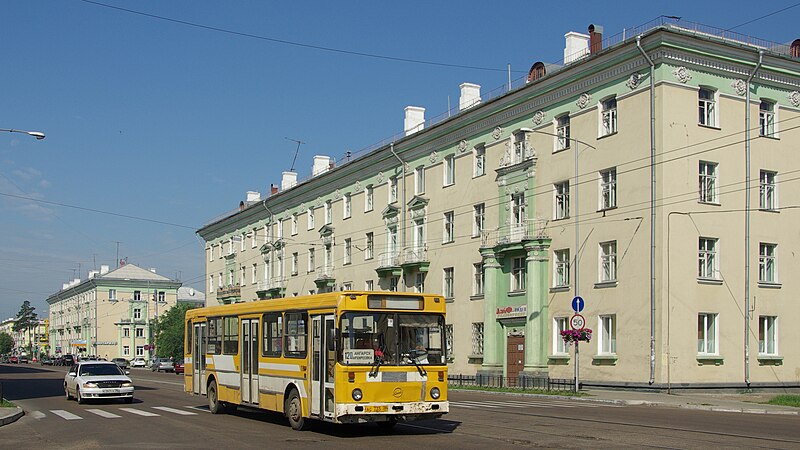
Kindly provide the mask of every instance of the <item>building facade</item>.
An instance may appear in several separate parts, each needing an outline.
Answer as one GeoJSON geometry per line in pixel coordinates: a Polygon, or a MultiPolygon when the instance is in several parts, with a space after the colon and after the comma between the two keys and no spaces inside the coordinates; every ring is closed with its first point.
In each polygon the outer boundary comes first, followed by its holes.
{"type": "Polygon", "coordinates": [[[573,315],[572,300],[580,295],[585,306],[581,313],[594,337],[580,346],[580,377],[584,384],[639,387],[760,386],[800,386],[800,350],[791,346],[800,336],[793,324],[800,318],[800,309],[791,297],[800,287],[790,275],[800,268],[794,254],[800,239],[794,228],[800,201],[794,173],[800,166],[792,151],[800,134],[800,40],[786,46],[734,36],[709,27],[661,21],[630,34],[603,39],[601,27],[591,26],[588,34],[567,33],[564,65],[534,64],[525,84],[492,99],[481,99],[478,85],[463,83],[459,113],[431,125],[424,122],[422,108],[406,108],[405,136],[336,167],[324,156],[315,157],[311,178],[298,183],[296,173],[285,172],[281,186],[264,199],[252,191],[237,211],[203,226],[209,304],[276,298],[333,290],[385,290],[441,292],[448,301],[447,332],[451,373],[530,377],[573,378],[575,353],[561,338],[573,315]]]}
{"type": "Polygon", "coordinates": [[[91,271],[85,280],[77,279],[63,285],[61,290],[48,297],[50,330],[49,345],[53,354],[94,355],[108,359],[119,357],[128,359],[139,357],[147,359],[154,355],[154,336],[153,321],[177,304],[180,282],[155,273],[155,269],[147,270],[132,264],[128,264],[109,271],[109,266],[103,265],[100,271],[91,271]]]}

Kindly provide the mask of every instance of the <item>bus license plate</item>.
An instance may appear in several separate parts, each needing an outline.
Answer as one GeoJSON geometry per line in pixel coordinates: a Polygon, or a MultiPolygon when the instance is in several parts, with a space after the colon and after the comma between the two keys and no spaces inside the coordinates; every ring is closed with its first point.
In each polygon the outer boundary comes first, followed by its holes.
{"type": "Polygon", "coordinates": [[[388,410],[388,406],[384,405],[380,406],[365,406],[365,412],[370,413],[387,412],[388,410]]]}

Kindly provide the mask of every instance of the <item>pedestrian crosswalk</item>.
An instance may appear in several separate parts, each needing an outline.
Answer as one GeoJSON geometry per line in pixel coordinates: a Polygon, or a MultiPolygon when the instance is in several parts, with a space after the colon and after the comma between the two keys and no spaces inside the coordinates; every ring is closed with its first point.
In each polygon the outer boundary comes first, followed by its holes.
{"type": "Polygon", "coordinates": [[[121,407],[110,410],[93,408],[69,411],[60,409],[41,411],[30,411],[29,416],[35,419],[40,420],[51,418],[57,418],[65,420],[81,420],[91,417],[99,417],[105,419],[116,419],[133,416],[148,417],[159,417],[165,414],[172,414],[182,416],[193,416],[199,414],[188,409],[198,410],[198,407],[188,406],[184,409],[173,408],[164,406],[154,406],[156,407],[144,408],[121,407]],[[151,411],[155,410],[159,412],[151,411]]]}
{"type": "Polygon", "coordinates": [[[550,400],[526,399],[524,400],[516,400],[494,401],[489,400],[473,401],[468,400],[454,401],[450,401],[451,408],[480,409],[501,409],[510,408],[514,409],[527,408],[586,408],[609,407],[618,407],[621,405],[605,404],[560,400],[550,400]]]}

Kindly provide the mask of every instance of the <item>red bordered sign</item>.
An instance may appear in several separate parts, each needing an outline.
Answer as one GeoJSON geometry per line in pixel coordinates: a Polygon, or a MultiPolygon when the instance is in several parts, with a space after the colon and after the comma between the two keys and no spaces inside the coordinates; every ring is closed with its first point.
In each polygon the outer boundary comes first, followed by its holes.
{"type": "Polygon", "coordinates": [[[585,327],[586,323],[585,319],[582,315],[575,313],[570,319],[570,325],[573,330],[583,330],[585,327]]]}

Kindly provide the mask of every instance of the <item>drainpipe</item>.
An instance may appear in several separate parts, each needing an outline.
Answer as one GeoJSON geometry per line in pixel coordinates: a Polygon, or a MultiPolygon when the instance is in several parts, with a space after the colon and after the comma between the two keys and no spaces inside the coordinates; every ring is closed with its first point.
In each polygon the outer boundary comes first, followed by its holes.
{"type": "Polygon", "coordinates": [[[649,384],[653,385],[655,378],[655,317],[656,313],[655,290],[655,254],[656,212],[655,208],[656,194],[656,187],[655,156],[656,152],[655,129],[655,99],[654,86],[655,66],[653,62],[643,49],[641,45],[641,34],[636,39],[636,45],[650,66],[650,170],[651,174],[650,201],[650,371],[649,384]]]}
{"type": "Polygon", "coordinates": [[[750,191],[751,185],[750,162],[750,107],[751,93],[750,84],[755,75],[762,65],[763,57],[763,50],[759,50],[758,58],[758,62],[752,73],[748,77],[746,85],[745,126],[745,178],[746,182],[745,197],[745,240],[744,244],[745,258],[744,315],[744,380],[747,386],[750,387],[749,346],[749,341],[750,327],[749,323],[750,313],[750,208],[750,191]]]}
{"type": "MultiPolygon", "coordinates": [[[[406,207],[407,209],[406,200],[406,165],[394,150],[394,143],[390,143],[390,151],[395,158],[400,162],[402,170],[402,201],[401,218],[402,222],[401,229],[401,246],[402,251],[406,251],[406,207]]],[[[403,293],[406,289],[406,284],[404,279],[405,275],[401,275],[402,287],[403,293]]]]}

